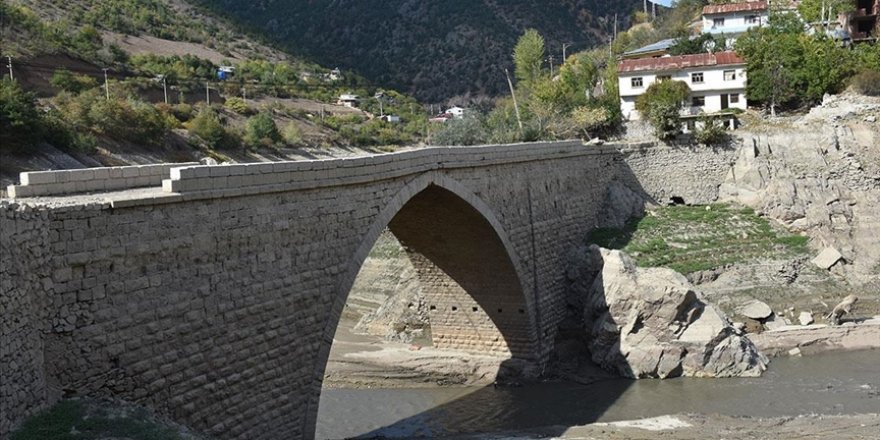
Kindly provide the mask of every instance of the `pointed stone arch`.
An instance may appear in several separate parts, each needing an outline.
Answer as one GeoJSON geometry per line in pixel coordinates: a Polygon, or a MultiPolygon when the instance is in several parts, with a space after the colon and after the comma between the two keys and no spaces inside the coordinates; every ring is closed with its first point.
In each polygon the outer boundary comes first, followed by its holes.
{"type": "Polygon", "coordinates": [[[532,361],[540,341],[538,316],[522,263],[505,229],[490,207],[462,184],[436,170],[414,178],[390,200],[375,218],[348,264],[337,286],[331,314],[326,317],[321,346],[316,358],[310,398],[304,421],[304,435],[314,435],[322,382],[335,332],[346,301],[360,269],[379,236],[388,227],[397,235],[414,264],[423,287],[426,282],[433,285],[425,295],[437,299],[442,289],[448,292],[432,312],[432,332],[436,338],[449,337],[437,346],[461,349],[500,351],[507,350],[513,358],[532,361]],[[433,230],[435,236],[415,230],[416,223],[431,223],[418,226],[433,230]],[[473,332],[455,331],[456,324],[472,325],[473,332]],[[458,257],[450,254],[466,247],[471,253],[458,257]],[[437,234],[457,243],[436,243],[437,234]],[[464,321],[457,321],[456,314],[473,313],[464,321]],[[460,224],[443,224],[453,215],[460,224]],[[474,267],[479,263],[486,263],[492,267],[474,267]],[[444,330],[441,321],[448,324],[444,330]],[[493,334],[491,326],[498,332],[493,334]]]}

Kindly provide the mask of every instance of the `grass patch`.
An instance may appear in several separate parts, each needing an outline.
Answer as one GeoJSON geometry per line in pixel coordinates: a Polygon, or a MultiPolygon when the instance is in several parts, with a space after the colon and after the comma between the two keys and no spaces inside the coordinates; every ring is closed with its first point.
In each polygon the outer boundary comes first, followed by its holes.
{"type": "Polygon", "coordinates": [[[645,217],[631,220],[621,229],[602,228],[592,231],[589,240],[600,246],[613,249],[620,249],[630,254],[640,267],[667,267],[686,274],[715,268],[730,264],[764,258],[785,258],[807,254],[808,237],[789,233],[781,228],[775,227],[766,219],[757,215],[752,209],[722,204],[705,206],[672,206],[659,208],[645,217]]]}
{"type": "Polygon", "coordinates": [[[111,403],[79,400],[62,400],[51,408],[26,420],[21,429],[12,434],[11,440],[94,440],[110,438],[121,438],[133,440],[174,440],[183,439],[178,430],[164,425],[153,418],[149,411],[140,407],[117,406],[111,403]]]}

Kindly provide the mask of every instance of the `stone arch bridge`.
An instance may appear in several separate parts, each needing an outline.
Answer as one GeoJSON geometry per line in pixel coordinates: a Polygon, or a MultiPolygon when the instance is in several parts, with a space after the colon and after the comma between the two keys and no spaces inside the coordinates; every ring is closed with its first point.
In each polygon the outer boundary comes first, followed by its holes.
{"type": "Polygon", "coordinates": [[[413,263],[430,304],[433,338],[439,347],[507,353],[526,370],[545,366],[564,307],[566,256],[599,221],[610,183],[617,182],[649,197],[663,197],[662,190],[648,194],[640,189],[639,179],[656,180],[646,146],[625,151],[614,146],[563,142],[458,148],[432,148],[362,158],[213,166],[178,164],[27,173],[0,204],[2,258],[0,292],[0,369],[0,434],[8,433],[17,422],[68,394],[109,395],[144,403],[179,421],[220,438],[255,439],[313,437],[324,369],[341,310],[358,270],[380,233],[387,227],[399,238],[413,263]],[[629,164],[638,163],[644,175],[636,178],[629,164]]]}

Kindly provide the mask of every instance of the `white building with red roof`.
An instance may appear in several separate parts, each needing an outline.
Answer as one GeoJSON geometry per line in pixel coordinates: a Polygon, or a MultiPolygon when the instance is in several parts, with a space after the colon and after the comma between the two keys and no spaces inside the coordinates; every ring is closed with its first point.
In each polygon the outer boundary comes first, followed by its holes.
{"type": "Polygon", "coordinates": [[[731,47],[736,38],[752,28],[767,24],[769,13],[768,1],[761,0],[732,3],[708,5],[703,8],[702,15],[702,32],[726,37],[728,46],[731,47]]]}
{"type": "Polygon", "coordinates": [[[618,66],[619,88],[621,107],[624,117],[630,120],[639,120],[640,116],[635,108],[636,98],[645,92],[650,85],[657,81],[674,80],[685,82],[691,90],[691,94],[685,106],[684,114],[689,115],[716,113],[728,109],[736,108],[745,110],[748,106],[745,95],[746,81],[746,62],[732,51],[652,58],[621,60],[618,66]]]}

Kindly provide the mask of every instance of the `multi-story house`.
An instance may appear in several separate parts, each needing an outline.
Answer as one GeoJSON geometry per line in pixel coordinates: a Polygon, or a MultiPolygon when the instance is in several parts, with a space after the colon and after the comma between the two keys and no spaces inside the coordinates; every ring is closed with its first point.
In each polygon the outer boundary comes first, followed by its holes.
{"type": "Polygon", "coordinates": [[[636,121],[641,118],[635,107],[636,98],[645,92],[650,85],[657,81],[674,80],[685,82],[692,91],[683,111],[684,115],[696,115],[702,113],[714,113],[731,108],[747,109],[747,103],[745,95],[746,81],[746,64],[744,60],[731,51],[713,53],[623,60],[618,64],[619,90],[621,101],[621,109],[625,118],[636,121]]]}
{"type": "Polygon", "coordinates": [[[704,6],[702,14],[702,32],[725,37],[729,49],[738,37],[751,28],[766,24],[769,16],[768,1],[761,0],[736,3],[719,4],[704,6]]]}

